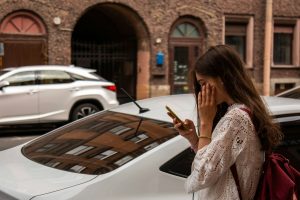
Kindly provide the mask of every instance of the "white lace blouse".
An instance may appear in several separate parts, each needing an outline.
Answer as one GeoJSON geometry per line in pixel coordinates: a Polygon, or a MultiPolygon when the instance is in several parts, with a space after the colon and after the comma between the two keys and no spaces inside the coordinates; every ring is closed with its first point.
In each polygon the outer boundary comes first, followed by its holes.
{"type": "Polygon", "coordinates": [[[262,165],[264,157],[263,151],[261,151],[261,145],[249,115],[239,108],[246,106],[239,104],[234,104],[228,108],[227,112],[217,125],[212,134],[212,142],[201,149],[197,152],[193,162],[191,175],[187,179],[185,185],[186,190],[190,193],[194,192],[198,192],[199,200],[238,200],[239,197],[236,185],[232,174],[230,168],[235,162],[243,200],[253,199],[259,179],[260,174],[262,169],[262,165]]]}

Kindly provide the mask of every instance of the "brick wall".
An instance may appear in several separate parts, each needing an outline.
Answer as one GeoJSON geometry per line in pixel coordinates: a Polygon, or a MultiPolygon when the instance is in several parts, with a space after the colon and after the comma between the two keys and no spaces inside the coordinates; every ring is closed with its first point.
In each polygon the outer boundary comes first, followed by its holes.
{"type": "MultiPolygon", "coordinates": [[[[49,64],[70,64],[71,60],[71,37],[73,29],[78,19],[90,8],[94,5],[105,3],[119,4],[128,8],[140,18],[142,24],[137,24],[136,27],[142,26],[147,32],[149,36],[150,53],[149,86],[153,86],[153,95],[168,94],[169,76],[169,66],[168,43],[170,30],[172,26],[177,19],[184,16],[191,16],[202,21],[206,30],[205,49],[212,45],[222,43],[223,16],[228,14],[233,15],[241,15],[254,16],[254,38],[253,67],[250,72],[260,88],[263,80],[264,25],[265,13],[265,1],[257,0],[188,0],[142,0],[138,1],[128,0],[70,0],[66,1],[56,0],[5,0],[0,2],[0,22],[8,14],[14,11],[21,10],[27,10],[36,14],[43,20],[48,34],[48,60],[49,64]],[[156,67],[155,62],[155,55],[159,50],[165,53],[165,64],[161,67],[156,67]],[[54,17],[60,17],[62,21],[61,25],[56,25],[52,22],[54,17]],[[162,42],[159,44],[154,43],[157,38],[161,38],[162,42]],[[160,92],[157,88],[162,88],[160,92]]],[[[295,18],[300,18],[300,0],[273,0],[274,4],[273,9],[275,16],[295,18]]],[[[272,69],[272,76],[276,77],[285,76],[299,77],[299,68],[289,69],[289,73],[279,69],[272,69]]]]}

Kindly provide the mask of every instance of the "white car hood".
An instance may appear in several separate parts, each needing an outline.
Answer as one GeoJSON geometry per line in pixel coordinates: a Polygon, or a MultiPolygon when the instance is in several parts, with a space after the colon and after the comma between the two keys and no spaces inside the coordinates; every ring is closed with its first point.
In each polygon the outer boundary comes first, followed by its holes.
{"type": "Polygon", "coordinates": [[[39,164],[28,159],[21,153],[22,145],[0,152],[0,178],[1,182],[0,187],[0,191],[4,191],[8,194],[18,199],[29,199],[34,196],[55,191],[76,185],[86,182],[96,177],[96,175],[90,175],[74,173],[55,169],[39,164]]]}

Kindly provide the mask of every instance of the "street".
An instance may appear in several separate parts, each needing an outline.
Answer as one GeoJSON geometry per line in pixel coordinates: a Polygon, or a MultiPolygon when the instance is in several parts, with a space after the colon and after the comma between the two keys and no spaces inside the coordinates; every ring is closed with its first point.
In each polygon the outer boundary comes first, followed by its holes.
{"type": "Polygon", "coordinates": [[[26,142],[38,136],[38,135],[25,136],[15,135],[13,136],[5,136],[0,138],[0,151],[13,147],[26,142]]]}
{"type": "Polygon", "coordinates": [[[31,140],[51,130],[52,129],[39,129],[25,128],[20,128],[18,129],[0,129],[0,151],[13,147],[31,140]]]}

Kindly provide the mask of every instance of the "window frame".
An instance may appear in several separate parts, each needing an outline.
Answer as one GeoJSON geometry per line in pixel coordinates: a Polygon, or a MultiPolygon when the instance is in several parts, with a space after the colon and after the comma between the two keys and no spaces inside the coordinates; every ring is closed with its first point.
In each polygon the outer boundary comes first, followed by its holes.
{"type": "Polygon", "coordinates": [[[274,68],[299,68],[300,64],[300,19],[288,19],[276,18],[273,20],[272,49],[271,55],[272,57],[272,63],[271,67],[274,68]],[[291,51],[292,49],[291,56],[291,64],[282,64],[278,63],[278,64],[274,62],[274,37],[276,33],[291,33],[293,34],[292,39],[292,44],[291,51]]]}
{"type": "Polygon", "coordinates": [[[239,25],[245,24],[245,50],[244,55],[245,53],[245,60],[243,61],[245,64],[246,68],[253,68],[253,53],[254,33],[254,17],[252,16],[242,16],[224,15],[223,18],[223,44],[225,44],[226,34],[228,34],[228,33],[232,36],[241,36],[241,33],[237,33],[234,31],[227,30],[226,23],[239,25]]]}
{"type": "Polygon", "coordinates": [[[192,23],[189,21],[183,21],[180,23],[176,24],[176,25],[173,29],[170,35],[171,38],[190,39],[199,39],[201,36],[201,32],[200,32],[198,27],[193,23],[192,23]],[[179,35],[175,35],[176,31],[177,31],[181,34],[179,35]],[[196,35],[192,36],[191,32],[192,33],[194,33],[195,31],[196,35]],[[189,30],[191,31],[186,30],[188,29],[187,28],[193,28],[189,30]],[[184,30],[181,29],[183,25],[184,29],[184,30]]]}

